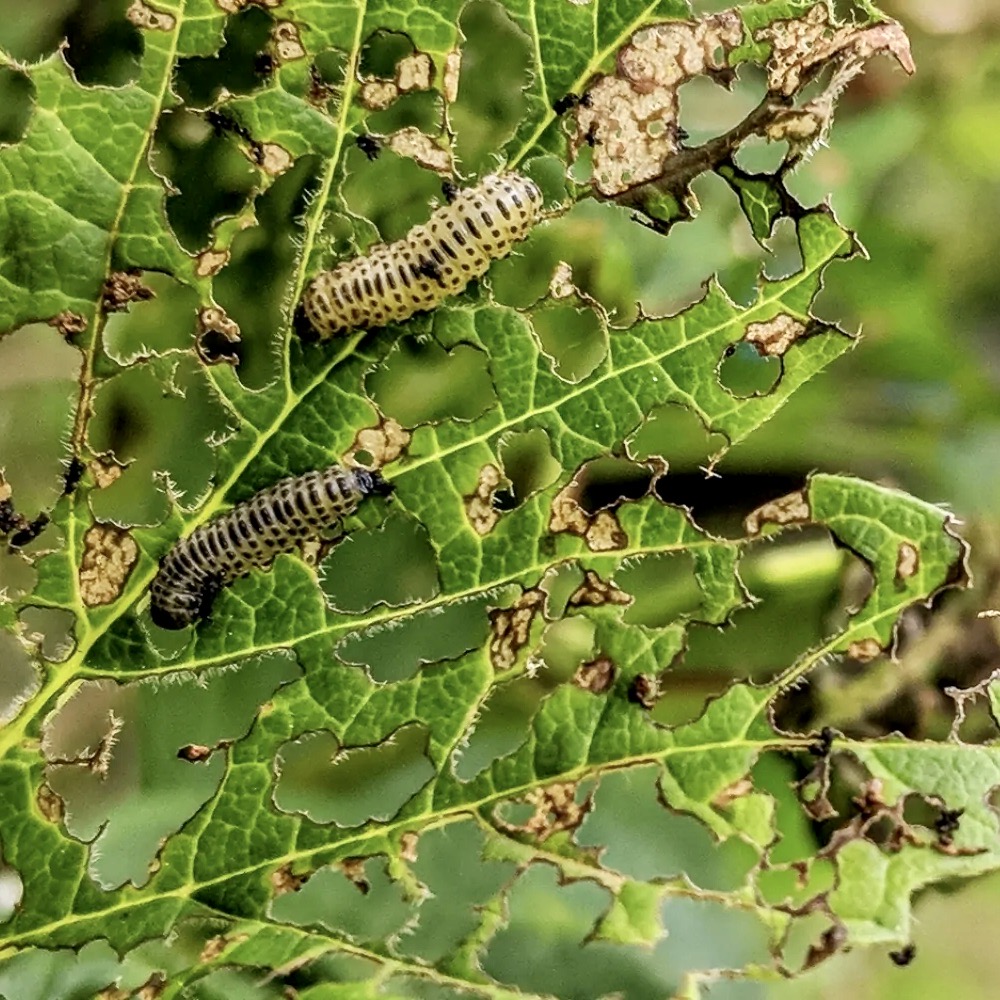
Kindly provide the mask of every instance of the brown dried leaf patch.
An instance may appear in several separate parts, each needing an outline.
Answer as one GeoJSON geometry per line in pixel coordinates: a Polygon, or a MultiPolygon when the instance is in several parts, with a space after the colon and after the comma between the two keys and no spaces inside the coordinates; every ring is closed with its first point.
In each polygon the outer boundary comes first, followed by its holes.
{"type": "Polygon", "coordinates": [[[520,800],[534,807],[534,813],[523,825],[512,824],[495,815],[495,823],[507,833],[525,834],[541,842],[559,832],[576,830],[592,808],[592,797],[588,795],[581,804],[576,801],[577,784],[571,782],[563,782],[530,791],[520,800]]]}
{"type": "Polygon", "coordinates": [[[484,536],[490,533],[499,520],[500,515],[493,505],[494,495],[503,478],[497,465],[487,464],[480,469],[478,481],[474,492],[464,497],[465,509],[471,525],[478,535],[484,536]]]}
{"type": "Polygon", "coordinates": [[[127,310],[133,302],[145,301],[155,297],[153,290],[143,284],[141,278],[142,272],[135,269],[126,271],[112,272],[105,281],[102,292],[102,307],[105,312],[115,312],[127,310]]]}
{"type": "Polygon", "coordinates": [[[594,694],[602,694],[610,689],[614,681],[616,670],[614,662],[610,657],[600,656],[593,660],[581,664],[574,675],[573,683],[580,688],[594,694]]]}
{"type": "Polygon", "coordinates": [[[175,28],[176,18],[171,14],[159,11],[140,0],[133,0],[126,12],[126,17],[132,24],[141,29],[171,31],[175,28]]]}
{"type": "Polygon", "coordinates": [[[766,524],[786,525],[793,524],[807,524],[811,519],[811,509],[805,491],[795,491],[759,507],[746,516],[744,524],[747,534],[751,537],[757,536],[766,524]]]}
{"type": "Polygon", "coordinates": [[[398,459],[405,452],[413,435],[394,418],[383,416],[378,424],[358,431],[352,444],[343,457],[348,463],[374,469],[379,469],[398,459]],[[359,455],[366,454],[371,458],[362,461],[359,455]]]}
{"type": "Polygon", "coordinates": [[[748,324],[744,340],[754,345],[762,356],[777,357],[783,356],[791,346],[805,334],[807,328],[802,322],[787,314],[781,314],[766,322],[748,324]]]}
{"type": "Polygon", "coordinates": [[[111,524],[95,523],[85,532],[79,575],[79,585],[84,606],[93,607],[107,605],[118,598],[139,556],[138,546],[129,531],[111,524]]]}
{"type": "Polygon", "coordinates": [[[518,653],[528,642],[531,628],[536,616],[542,613],[545,601],[545,593],[536,587],[524,592],[510,608],[492,609],[489,613],[490,627],[489,653],[491,661],[496,671],[504,671],[513,667],[516,662],[518,653]]]}
{"type": "Polygon", "coordinates": [[[604,509],[592,514],[587,512],[579,503],[577,497],[578,485],[573,481],[553,498],[548,531],[555,533],[567,532],[581,537],[592,551],[602,552],[623,549],[628,543],[627,535],[621,527],[614,512],[604,509]]]}

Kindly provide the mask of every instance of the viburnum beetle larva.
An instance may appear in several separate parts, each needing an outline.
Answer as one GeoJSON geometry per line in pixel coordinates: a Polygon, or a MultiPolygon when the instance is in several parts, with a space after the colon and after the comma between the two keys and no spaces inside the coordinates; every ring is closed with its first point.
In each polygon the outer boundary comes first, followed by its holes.
{"type": "Polygon", "coordinates": [[[378,472],[334,466],[283,479],[176,542],[160,563],[159,570],[151,585],[150,615],[155,625],[167,629],[180,629],[207,615],[219,591],[236,578],[246,575],[252,568],[267,568],[277,554],[291,551],[301,542],[328,532],[355,509],[367,495],[387,495],[392,489],[378,472]]]}
{"type": "Polygon", "coordinates": [[[407,319],[420,310],[429,310],[466,287],[471,280],[484,274],[492,262],[507,255],[515,243],[525,238],[540,216],[544,199],[535,182],[513,172],[486,176],[476,186],[456,191],[452,200],[436,209],[426,223],[416,225],[403,239],[371,248],[367,254],[345,262],[318,275],[308,286],[302,298],[302,312],[309,327],[302,332],[322,340],[354,330],[373,328],[407,319]]]}

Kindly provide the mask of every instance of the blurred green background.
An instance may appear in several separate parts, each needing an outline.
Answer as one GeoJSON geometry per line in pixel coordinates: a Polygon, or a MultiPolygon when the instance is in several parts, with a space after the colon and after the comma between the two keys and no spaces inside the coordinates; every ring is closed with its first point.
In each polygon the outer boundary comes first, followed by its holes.
{"type": "MultiPolygon", "coordinates": [[[[974,614],[992,606],[1000,565],[996,523],[1000,505],[1000,350],[1000,7],[995,0],[887,0],[882,8],[902,21],[911,36],[919,74],[910,80],[886,59],[876,60],[844,95],[828,144],[794,174],[788,186],[807,204],[828,197],[840,220],[857,231],[871,259],[838,264],[828,271],[820,315],[864,334],[857,348],[797,393],[778,416],[725,458],[719,480],[706,480],[700,470],[711,447],[702,429],[679,412],[657,413],[635,451],[669,450],[672,475],[662,490],[665,499],[691,504],[700,522],[729,531],[752,504],[795,488],[810,470],[846,471],[895,485],[956,510],[976,548],[977,589],[937,602],[952,631],[942,639],[922,618],[912,622],[917,639],[903,650],[903,668],[887,665],[862,679],[835,672],[788,712],[805,727],[829,720],[848,731],[874,735],[894,729],[939,737],[947,731],[946,683],[973,683],[1000,665],[996,628],[974,614]]],[[[778,273],[795,266],[795,251],[777,233],[771,259],[757,247],[731,193],[718,177],[696,182],[702,213],[663,239],[637,240],[632,227],[586,203],[574,211],[566,233],[604,248],[588,279],[594,294],[620,304],[639,299],[649,312],[676,310],[699,295],[701,283],[715,272],[734,299],[746,300],[759,266],[778,273]]],[[[797,982],[754,988],[743,997],[914,999],[952,994],[972,1000],[994,996],[999,966],[990,938],[1000,900],[1000,876],[967,887],[931,891],[917,904],[917,961],[900,970],[881,951],[841,956],[797,982]]],[[[79,356],[46,327],[28,327],[0,339],[0,464],[28,516],[51,505],[57,497],[79,356]]],[[[132,78],[140,44],[122,16],[127,3],[80,0],[0,0],[0,47],[21,61],[40,58],[68,37],[73,68],[82,82],[117,85],[132,78]]],[[[244,212],[256,178],[245,158],[193,116],[177,111],[156,136],[153,164],[180,189],[166,210],[180,241],[192,253],[206,246],[215,218],[244,212]]],[[[769,673],[816,639],[836,607],[850,601],[850,584],[825,543],[810,539],[809,570],[756,620],[750,665],[739,669],[769,673]]],[[[152,278],[160,297],[110,322],[104,338],[110,356],[126,360],[136,327],[158,348],[188,344],[193,331],[191,295],[169,278],[152,278]]],[[[256,254],[291,235],[287,220],[301,210],[303,176],[273,187],[260,226],[235,247],[233,288],[216,285],[231,302],[258,302],[256,254]]],[[[150,467],[178,460],[187,440],[142,427],[125,391],[107,405],[100,438],[119,455],[142,452],[150,467]]],[[[756,81],[747,77],[731,94],[700,80],[682,90],[682,121],[692,138],[718,133],[746,112],[756,81]]],[[[18,73],[0,67],[0,141],[16,141],[30,113],[30,89],[18,73]]],[[[744,566],[748,587],[759,595],[795,577],[791,564],[760,554],[744,566]]],[[[234,67],[246,66],[269,22],[253,7],[227,42],[234,67]]],[[[687,680],[704,678],[709,666],[731,675],[707,630],[692,637],[687,680]]],[[[218,92],[211,66],[191,63],[184,78],[185,98],[203,106],[218,92]]],[[[119,500],[132,523],[152,523],[163,515],[140,488],[119,500]]],[[[16,596],[30,588],[30,571],[4,553],[0,558],[0,583],[16,596]]],[[[774,151],[755,147],[742,160],[751,169],[775,164],[774,151]]],[[[265,359],[240,373],[261,384],[269,377],[265,359]]],[[[693,2],[695,14],[727,5],[693,2]]],[[[208,424],[218,417],[206,401],[201,415],[208,424]]],[[[436,111],[414,106],[415,121],[436,111]]],[[[678,865],[692,864],[679,843],[678,865]]],[[[505,298],[502,272],[494,287],[505,298]]],[[[188,483],[193,496],[205,481],[188,483]]]]}

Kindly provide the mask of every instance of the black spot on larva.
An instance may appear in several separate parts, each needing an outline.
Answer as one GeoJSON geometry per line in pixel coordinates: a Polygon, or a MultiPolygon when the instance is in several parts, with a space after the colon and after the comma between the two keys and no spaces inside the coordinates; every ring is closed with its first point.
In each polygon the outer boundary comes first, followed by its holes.
{"type": "Polygon", "coordinates": [[[459,189],[455,183],[446,179],[442,181],[441,188],[443,196],[449,205],[453,203],[458,195],[459,189]]]}
{"type": "Polygon", "coordinates": [[[441,269],[438,264],[431,260],[425,259],[420,262],[417,268],[417,272],[422,276],[426,277],[441,284],[442,282],[442,274],[441,269]]]}
{"type": "Polygon", "coordinates": [[[267,567],[278,553],[290,551],[303,541],[329,531],[354,510],[367,495],[388,495],[393,488],[376,472],[335,466],[286,479],[240,503],[226,514],[177,542],[161,561],[160,568],[151,585],[151,618],[160,628],[179,629],[207,616],[220,589],[254,567],[267,567]]]}
{"type": "Polygon", "coordinates": [[[476,187],[459,190],[445,181],[442,187],[449,204],[439,207],[426,223],[415,226],[402,240],[373,248],[368,255],[350,260],[317,276],[307,288],[302,300],[302,310],[320,339],[407,319],[418,311],[429,309],[465,288],[471,279],[486,273],[492,261],[507,254],[514,243],[524,238],[541,215],[542,194],[532,180],[513,173],[487,176],[476,187]],[[480,219],[489,229],[483,233],[475,219],[480,219]],[[384,272],[387,288],[378,280],[384,272]],[[519,210],[512,213],[510,203],[519,210]]]}

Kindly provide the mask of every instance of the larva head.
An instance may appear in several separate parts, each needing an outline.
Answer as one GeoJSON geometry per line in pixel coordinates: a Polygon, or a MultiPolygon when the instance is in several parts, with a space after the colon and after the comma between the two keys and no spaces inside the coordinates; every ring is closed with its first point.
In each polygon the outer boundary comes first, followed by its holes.
{"type": "Polygon", "coordinates": [[[378,471],[371,471],[364,469],[356,469],[354,473],[358,489],[363,495],[388,496],[394,491],[394,486],[382,477],[378,471]]]}
{"type": "Polygon", "coordinates": [[[303,304],[300,303],[296,308],[293,316],[292,327],[297,336],[304,342],[309,343],[313,343],[318,342],[321,338],[319,333],[311,321],[305,309],[303,304]]]}

